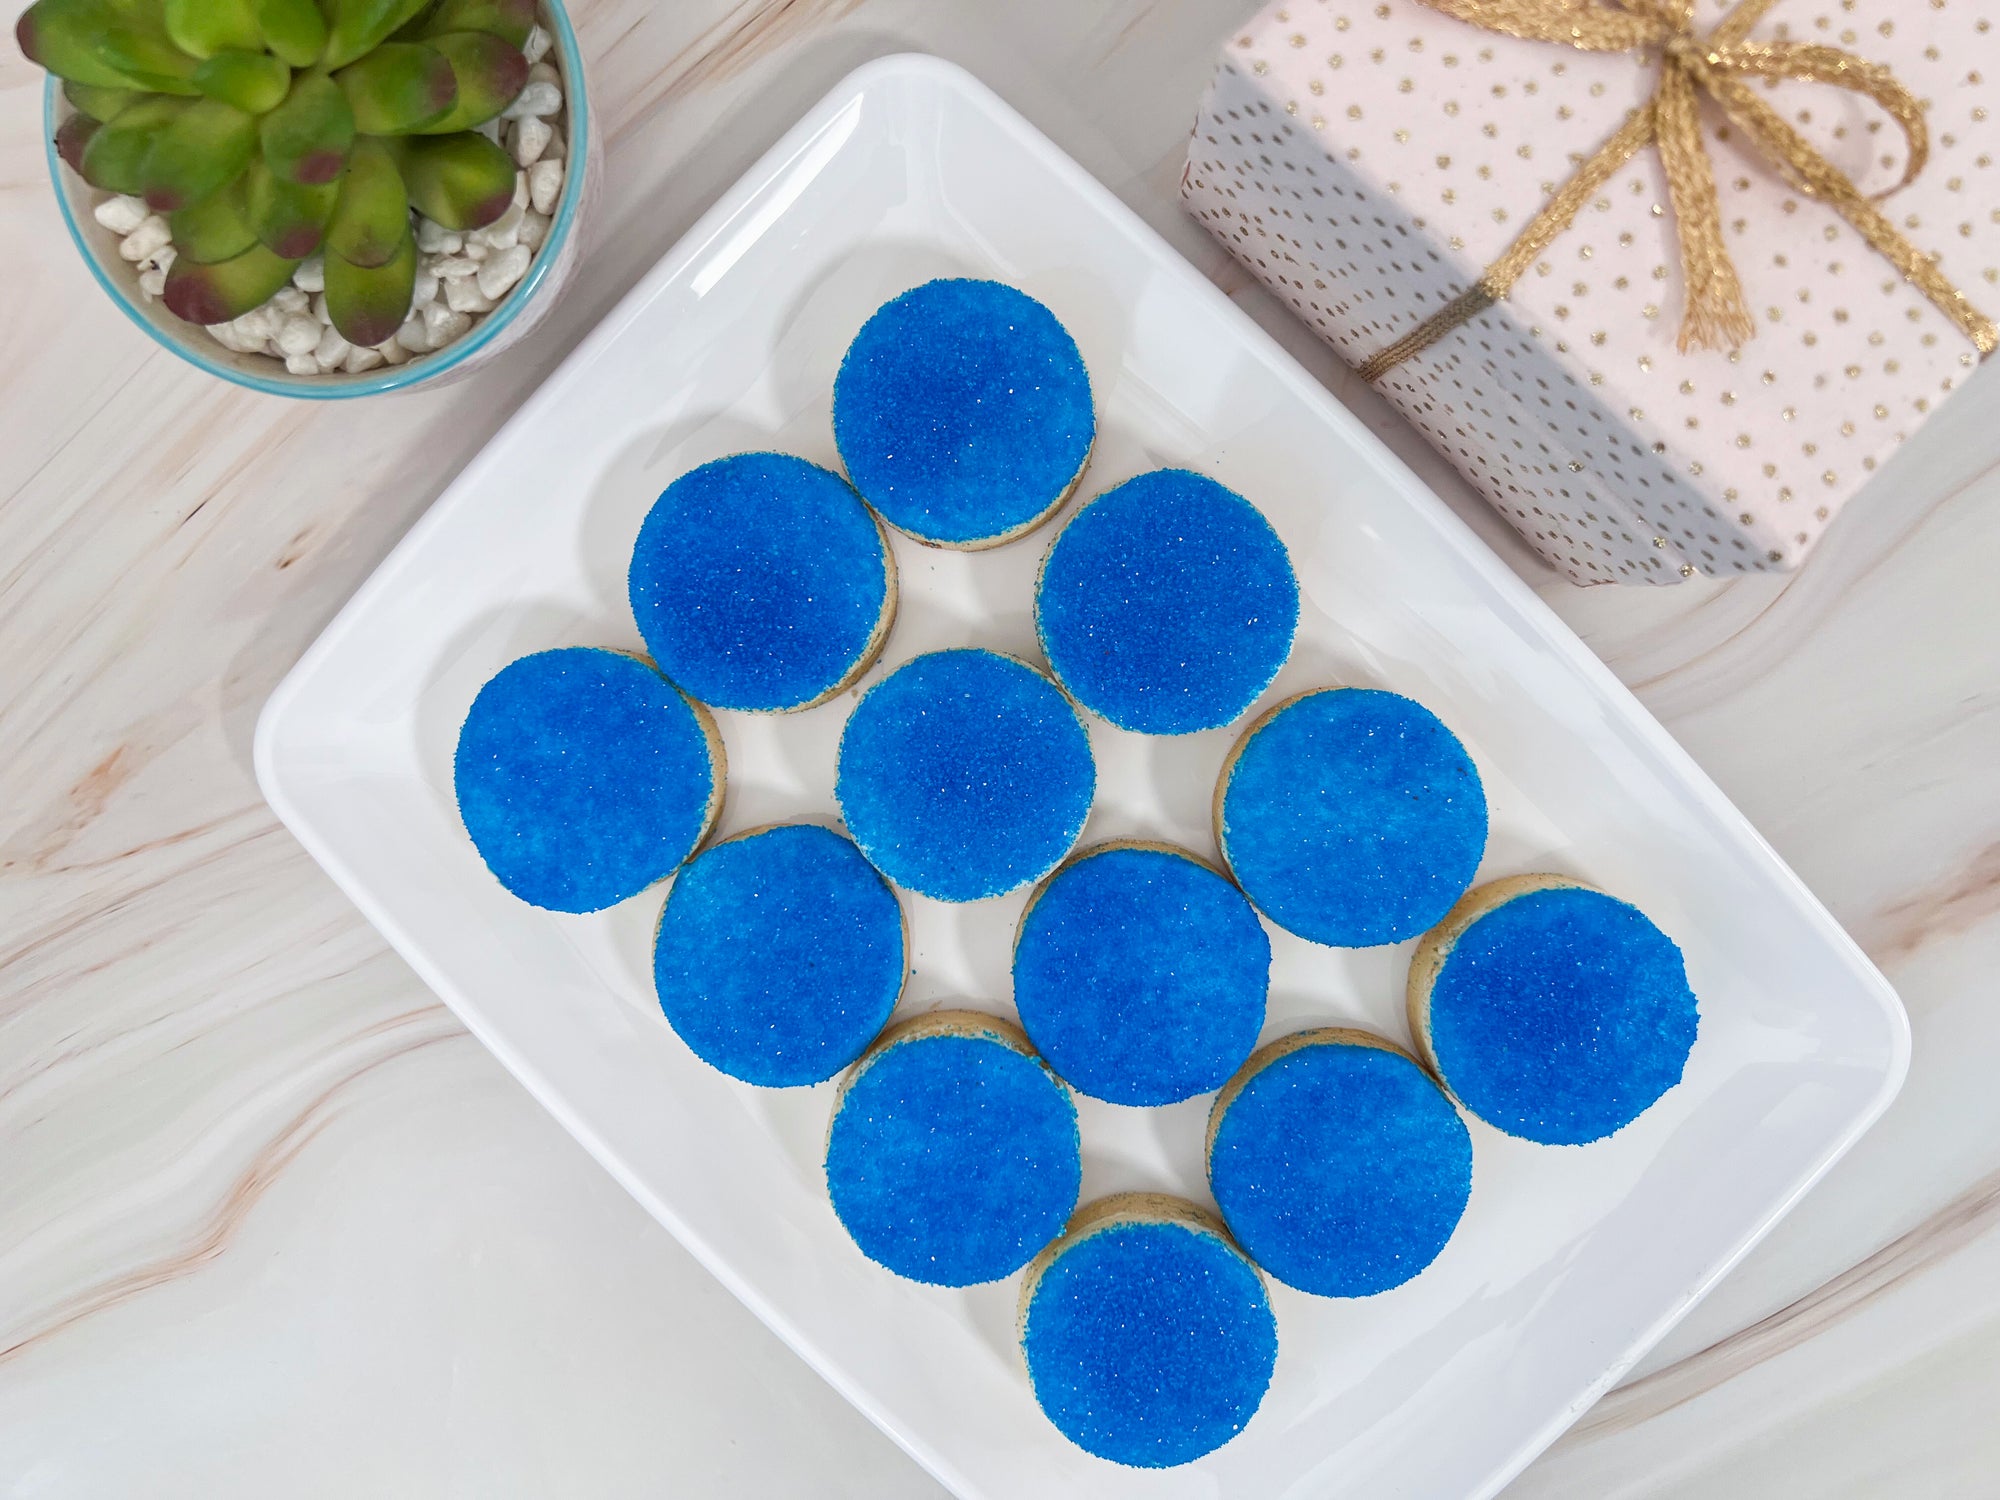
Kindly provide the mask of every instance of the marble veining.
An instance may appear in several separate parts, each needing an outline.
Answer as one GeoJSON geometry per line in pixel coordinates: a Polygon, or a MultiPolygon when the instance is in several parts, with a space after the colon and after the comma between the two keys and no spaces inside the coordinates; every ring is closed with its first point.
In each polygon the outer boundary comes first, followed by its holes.
{"type": "Polygon", "coordinates": [[[1899,985],[1917,1032],[1911,1081],[1885,1121],[1615,1390],[1509,1490],[1539,1500],[1990,1497],[2000,1456],[2000,1100],[1987,1061],[2000,1053],[1991,977],[2000,963],[2000,646],[1990,583],[2000,562],[2000,375],[1985,369],[1882,472],[1795,576],[1659,590],[1577,590],[1554,578],[1421,440],[1176,209],[1182,141],[1216,46],[1245,12],[1220,0],[1027,0],[1003,9],[908,0],[585,0],[575,7],[610,148],[606,222],[567,299],[519,356],[446,390],[320,410],[222,387],[177,364],[122,321],[67,246],[41,165],[38,76],[7,49],[0,59],[7,361],[0,373],[0,1210],[0,1488],[16,1496],[655,1493],[668,1472],[682,1494],[938,1495],[938,1488],[730,1298],[472,1042],[263,809],[248,762],[253,718],[271,687],[430,500],[637,275],[837,77],[873,54],[916,47],[971,67],[1129,203],[1304,362],[1567,618],[1735,799],[1899,985]]]}

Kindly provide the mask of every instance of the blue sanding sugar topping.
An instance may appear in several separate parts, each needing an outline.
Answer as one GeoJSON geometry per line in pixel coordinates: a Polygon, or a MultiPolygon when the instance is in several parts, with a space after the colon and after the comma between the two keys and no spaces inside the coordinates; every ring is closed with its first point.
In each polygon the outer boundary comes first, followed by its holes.
{"type": "Polygon", "coordinates": [[[1038,632],[1054,674],[1082,704],[1124,729],[1155,734],[1178,734],[1219,727],[1236,719],[1269,686],[1289,654],[1299,611],[1298,589],[1284,545],[1260,512],[1245,499],[1207,477],[1184,470],[1158,470],[1132,479],[1092,501],[1065,525],[1044,562],[1036,600],[1038,632]]]}
{"type": "Polygon", "coordinates": [[[533,905],[565,912],[592,912],[624,900],[667,876],[691,853],[706,827],[709,804],[720,772],[693,706],[650,665],[619,652],[569,647],[530,655],[507,666],[480,689],[460,733],[454,761],[455,792],[462,818],[479,853],[507,890],[533,905]]]}
{"type": "Polygon", "coordinates": [[[1470,885],[1483,854],[1487,832],[1487,806],[1476,767],[1456,737],[1428,710],[1406,697],[1378,690],[1329,688],[1285,705],[1247,737],[1228,776],[1221,809],[1221,844],[1231,871],[1260,911],[1285,929],[1313,941],[1344,948],[1383,945],[1416,936],[1437,923],[1470,885]]]}
{"type": "Polygon", "coordinates": [[[745,710],[782,710],[808,704],[834,689],[865,657],[888,598],[889,576],[884,538],[859,498],[840,476],[793,456],[749,452],[703,465],[678,479],[659,497],[640,530],[628,578],[631,606],[650,653],[664,673],[693,697],[712,706],[745,710]]]}
{"type": "Polygon", "coordinates": [[[829,1078],[859,1057],[885,1024],[900,995],[906,971],[904,931],[897,897],[851,841],[822,826],[782,825],[716,845],[689,863],[675,880],[660,921],[654,956],[655,987],[666,1018],[695,1055],[731,1077],[766,1087],[805,1085],[829,1078]]]}
{"type": "Polygon", "coordinates": [[[1276,1319],[1253,1267],[1216,1235],[1180,1224],[1128,1221],[1087,1233],[1062,1251],[1042,1273],[1027,1307],[1023,1345],[1036,1398],[1055,1426],[1077,1445],[1099,1457],[1134,1467],[1163,1468],[1191,1462],[1225,1443],[1245,1426],[1259,1405],[1271,1379],[1277,1351],[1276,1319]]]}
{"type": "Polygon", "coordinates": [[[1020,291],[992,281],[955,279],[931,281],[886,303],[863,326],[844,357],[833,391],[833,435],[848,474],[861,494],[890,523],[924,540],[960,545],[998,538],[1029,525],[1059,501],[1082,468],[1096,433],[1088,376],[1075,343],[1049,309],[1020,291]]]}
{"type": "Polygon", "coordinates": [[[1016,660],[988,651],[962,648],[916,657],[873,686],[856,706],[842,735],[835,792],[848,829],[875,866],[897,884],[940,900],[967,901],[1000,894],[1043,877],[1069,852],[1088,816],[1096,779],[1087,737],[1066,697],[1046,677],[1016,660]]]}
{"type": "Polygon", "coordinates": [[[1263,1065],[1234,1095],[1217,1123],[1209,1160],[1210,1186],[1235,1238],[1267,1273],[1300,1290],[1328,1297],[1365,1297],[1399,1285],[1423,1271],[1443,1249],[1463,1214],[1471,1188],[1472,1150],[1469,1132],[1443,1091],[1414,1061],[1399,1053],[1361,1044],[1332,1041],[1305,1044],[1263,1065]]]}
{"type": "Polygon", "coordinates": [[[1514,898],[1478,918],[1451,948],[1430,995],[1430,1038],[1440,1073],[1467,1109],[1504,1132],[1545,1144],[1580,1144],[1606,1137],[1638,1117],[1680,1080],[1697,1032],[1698,1011],[1678,947],[1635,907],[1599,892],[1571,887],[1534,891],[1514,898]]]}
{"type": "Polygon", "coordinates": [[[863,1254],[900,1275],[933,1285],[964,1286],[998,1280],[1021,1268],[1060,1232],[1080,1193],[1080,1141],[1074,1105],[1042,1063],[993,1036],[946,1033],[896,1040],[865,1061],[837,1108],[829,1134],[825,1176],[835,1211],[863,1254]]]}
{"type": "Polygon", "coordinates": [[[1015,1002],[1023,1027],[1057,1073],[1085,1094],[1119,1104],[1147,1106],[1177,1102],[1221,1087],[1254,1049],[1264,1017],[1271,951],[1264,928],[1235,885],[1185,854],[1157,849],[1112,847],[1089,855],[1056,873],[1021,922],[1014,959],[1015,1002]]]}

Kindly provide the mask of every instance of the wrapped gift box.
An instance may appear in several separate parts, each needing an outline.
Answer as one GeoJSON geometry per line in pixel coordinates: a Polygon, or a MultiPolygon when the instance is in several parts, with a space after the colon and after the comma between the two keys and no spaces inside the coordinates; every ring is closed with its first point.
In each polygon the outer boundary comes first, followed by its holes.
{"type": "MultiPolygon", "coordinates": [[[[1659,150],[1648,146],[1603,184],[1501,301],[1375,379],[1378,386],[1548,559],[1578,582],[1676,582],[1697,572],[1725,575],[1796,567],[1843,504],[1979,363],[1974,342],[1827,204],[1798,192],[1707,102],[1701,126],[1719,196],[1722,236],[1756,329],[1736,350],[1677,349],[1683,295],[1676,221],[1659,150]]],[[[1658,51],[1594,52],[1496,33],[1407,0],[1283,0],[1226,43],[1193,134],[1183,185],[1189,211],[1354,365],[1362,365],[1461,294],[1660,82],[1658,51]]],[[[1883,212],[1975,306],[2000,308],[1999,26],[1985,0],[1779,0],[1750,35],[1834,45],[1886,66],[1924,105],[1931,159],[1915,181],[1879,201],[1883,212]]],[[[1899,125],[1860,92],[1791,79],[1751,87],[1866,194],[1895,188],[1906,161],[1899,125]]],[[[1697,0],[1703,32],[1732,9],[1728,0],[1697,0]]]]}

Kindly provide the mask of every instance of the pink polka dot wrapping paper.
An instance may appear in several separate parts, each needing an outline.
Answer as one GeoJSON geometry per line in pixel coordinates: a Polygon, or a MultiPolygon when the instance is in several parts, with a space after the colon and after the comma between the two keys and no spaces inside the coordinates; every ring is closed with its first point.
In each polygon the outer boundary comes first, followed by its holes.
{"type": "MultiPolygon", "coordinates": [[[[1613,176],[1503,300],[1380,377],[1376,384],[1551,563],[1576,582],[1664,583],[1798,567],[1844,505],[1980,362],[1971,342],[1828,205],[1796,193],[1711,104],[1701,124],[1720,202],[1722,232],[1757,330],[1738,350],[1677,350],[1683,291],[1671,201],[1658,151],[1648,147],[1613,176]]],[[[1488,32],[1407,0],[1284,0],[1227,40],[1192,136],[1183,192],[1189,211],[1343,356],[1357,365],[1415,328],[1478,278],[1576,168],[1655,90],[1659,60],[1648,52],[1595,53],[1488,32]]],[[[1777,0],[1752,36],[1832,45],[1886,66],[1924,105],[1931,159],[1917,179],[1878,205],[1982,312],[2000,311],[1999,23],[1978,0],[1777,0]]],[[[1896,122],[1860,93],[1789,79],[1753,87],[1863,193],[1884,193],[1902,177],[1906,149],[1896,122]]],[[[1698,0],[1696,29],[1705,31],[1734,7],[1734,0],[1698,0]]]]}

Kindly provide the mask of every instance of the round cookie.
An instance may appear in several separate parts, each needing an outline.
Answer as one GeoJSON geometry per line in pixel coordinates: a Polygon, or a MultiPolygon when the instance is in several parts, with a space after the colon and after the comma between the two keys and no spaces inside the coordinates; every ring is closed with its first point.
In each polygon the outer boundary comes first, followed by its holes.
{"type": "Polygon", "coordinates": [[[1186,852],[1167,845],[1120,843],[1100,846],[1063,864],[1033,895],[1017,929],[1013,967],[1015,1004],[1025,1031],[1056,1072],[1083,1094],[1123,1105],[1151,1106],[1177,1102],[1221,1087],[1250,1054],[1263,1023],[1271,957],[1270,941],[1250,904],[1231,882],[1186,852]]]}
{"type": "Polygon", "coordinates": [[[1217,784],[1214,809],[1218,844],[1231,873],[1260,912],[1285,929],[1314,942],[1341,947],[1378,946],[1417,936],[1439,920],[1471,883],[1484,852],[1488,810],[1476,766],[1453,733],[1422,705],[1398,694],[1370,689],[1332,688],[1303,693],[1272,707],[1247,729],[1232,750],[1217,784]]]}
{"type": "Polygon", "coordinates": [[[713,707],[753,711],[783,711],[807,707],[831,697],[863,672],[885,642],[896,608],[894,561],[878,522],[843,478],[789,454],[741,453],[703,465],[678,478],[660,495],[641,527],[627,576],[630,604],[649,652],[663,673],[694,698],[713,707]]]}
{"type": "Polygon", "coordinates": [[[856,489],[889,524],[929,544],[969,550],[1002,544],[1032,530],[1058,508],[1080,478],[1096,434],[1088,374],[1073,339],[1046,306],[1014,288],[981,279],[945,279],[928,282],[886,303],[866,321],[845,354],[833,388],[833,430],[842,461],[856,489]]]}
{"type": "Polygon", "coordinates": [[[1317,1028],[1289,1035],[1259,1050],[1220,1094],[1210,1116],[1206,1161],[1211,1190],[1234,1238],[1267,1274],[1301,1291],[1328,1297],[1367,1297],[1405,1283],[1427,1267],[1446,1245],[1465,1211],[1471,1189],[1472,1149],[1469,1132],[1445,1093],[1412,1057],[1377,1037],[1344,1028],[1317,1028]]]}
{"type": "Polygon", "coordinates": [[[1080,1142],[1076,1112],[1067,1091],[1039,1060],[1017,1028],[985,1015],[944,1010],[900,1024],[883,1035],[843,1081],[829,1128],[825,1172],[834,1211],[864,1255],[903,1277],[933,1285],[966,1286],[1002,1279],[1026,1264],[1061,1231],[1080,1194],[1080,1142]]]}
{"type": "Polygon", "coordinates": [[[642,659],[619,651],[566,648],[535,653],[507,665],[480,689],[461,728],[454,757],[454,792],[462,820],[481,858],[508,891],[532,905],[562,912],[592,912],[625,900],[671,874],[698,846],[720,814],[726,776],[722,742],[707,714],[642,659]]]}
{"type": "Polygon", "coordinates": [[[900,998],[907,971],[907,940],[899,901],[851,840],[817,824],[788,824],[753,830],[717,844],[690,861],[675,879],[662,912],[653,953],[656,992],[668,1023],[699,1058],[729,1076],[763,1087],[801,1086],[828,1079],[859,1057],[884,1026],[900,998]]]}
{"type": "Polygon", "coordinates": [[[1037,582],[1035,622],[1053,674],[1080,703],[1122,729],[1153,734],[1181,734],[1224,726],[1237,718],[1268,688],[1289,655],[1299,612],[1299,592],[1286,549],[1266,519],[1248,500],[1203,475],[1176,468],[1141,474],[1091,501],[1066,522],[1047,554],[1037,582]]]}
{"type": "Polygon", "coordinates": [[[1094,765],[1084,729],[1064,694],[1042,674],[1010,657],[980,649],[957,649],[917,656],[874,684],[854,707],[839,747],[836,795],[848,830],[872,863],[896,884],[939,900],[968,901],[1000,894],[1042,878],[1065,856],[1083,829],[1094,793],[1094,765]]]}
{"type": "Polygon", "coordinates": [[[1500,1131],[1542,1144],[1579,1145],[1607,1137],[1631,1122],[1680,1081],[1698,1031],[1698,1003],[1688,984],[1680,949],[1637,908],[1567,876],[1536,874],[1498,880],[1471,891],[1419,945],[1409,972],[1407,998],[1412,1030],[1428,1063],[1464,1108],[1500,1131]]]}
{"type": "Polygon", "coordinates": [[[1059,1431],[1087,1452],[1133,1468],[1167,1468],[1192,1462],[1232,1439],[1254,1415],[1269,1385],[1277,1354],[1277,1323],[1260,1275],[1212,1215],[1179,1198],[1128,1192],[1099,1200],[1079,1211],[1061,1239],[1044,1250],[1028,1271],[1020,1304],[1021,1342],[1036,1400],[1059,1431]]]}

